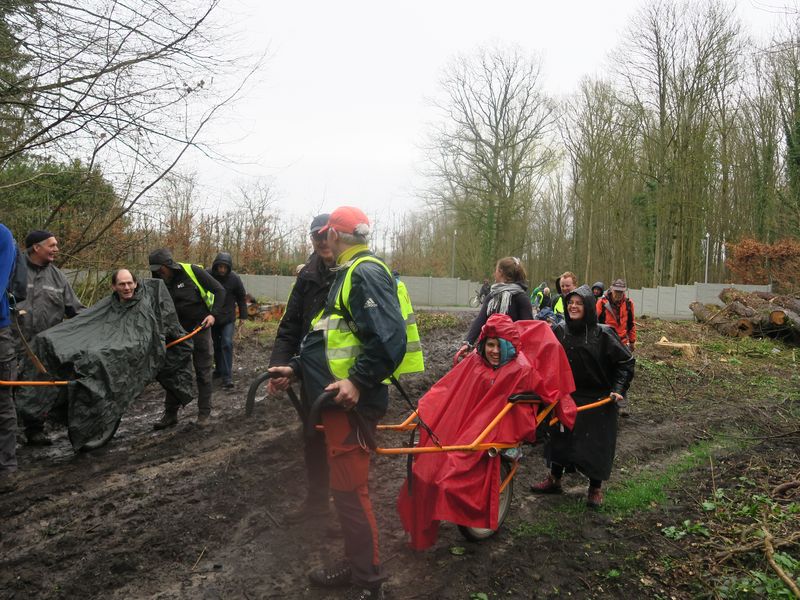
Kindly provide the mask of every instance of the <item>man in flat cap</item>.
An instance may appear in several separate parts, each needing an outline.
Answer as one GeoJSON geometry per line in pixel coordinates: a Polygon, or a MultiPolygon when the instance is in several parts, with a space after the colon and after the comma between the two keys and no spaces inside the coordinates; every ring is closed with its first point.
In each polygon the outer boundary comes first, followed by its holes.
{"type": "MultiPolygon", "coordinates": [[[[199,326],[204,328],[193,337],[193,362],[198,390],[198,425],[205,426],[210,418],[212,393],[213,347],[211,329],[224,304],[224,287],[201,266],[188,263],[179,263],[174,260],[170,251],[162,248],[151,252],[149,256],[149,267],[154,276],[163,280],[174,303],[181,326],[189,333],[199,326]]],[[[178,411],[182,403],[168,391],[165,398],[165,411],[161,419],[153,424],[154,428],[158,430],[174,426],[178,421],[178,411]]]]}
{"type": "MultiPolygon", "coordinates": [[[[11,328],[17,338],[17,354],[21,362],[25,352],[25,345],[19,335],[23,336],[26,343],[37,334],[59,323],[65,318],[73,317],[84,308],[64,274],[54,263],[59,250],[57,240],[53,234],[44,230],[33,230],[25,237],[25,244],[28,276],[27,297],[17,305],[17,321],[19,328],[15,326],[11,328]]],[[[24,420],[26,440],[29,445],[49,445],[51,441],[44,432],[44,421],[29,419],[24,420]]]]}

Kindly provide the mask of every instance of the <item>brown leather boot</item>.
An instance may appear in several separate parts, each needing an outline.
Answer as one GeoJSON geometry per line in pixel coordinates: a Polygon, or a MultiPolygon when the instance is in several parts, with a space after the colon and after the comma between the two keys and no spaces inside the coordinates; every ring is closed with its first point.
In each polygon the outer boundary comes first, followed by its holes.
{"type": "Polygon", "coordinates": [[[601,487],[594,487],[590,486],[588,490],[587,502],[587,506],[592,509],[597,509],[601,507],[603,502],[603,493],[601,487]]]}
{"type": "Polygon", "coordinates": [[[548,476],[541,482],[531,485],[531,491],[535,493],[548,494],[561,493],[562,489],[560,479],[554,478],[552,474],[548,474],[548,476]]]}

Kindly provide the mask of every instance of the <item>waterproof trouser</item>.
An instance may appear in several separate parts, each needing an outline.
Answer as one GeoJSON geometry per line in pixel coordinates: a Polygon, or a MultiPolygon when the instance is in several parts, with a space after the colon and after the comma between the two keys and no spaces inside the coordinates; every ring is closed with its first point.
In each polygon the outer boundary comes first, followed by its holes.
{"type": "Polygon", "coordinates": [[[214,325],[211,330],[212,334],[213,342],[215,372],[220,375],[224,383],[228,383],[232,382],[233,341],[235,326],[235,320],[223,325],[214,325]]]}
{"type": "MultiPolygon", "coordinates": [[[[353,584],[373,589],[386,579],[380,562],[378,529],[368,493],[368,484],[370,453],[360,441],[357,429],[347,412],[337,409],[322,411],[322,422],[324,427],[330,473],[330,487],[344,536],[345,554],[351,568],[353,584]]],[[[374,429],[377,423],[369,421],[369,426],[374,429]]]]}
{"type": "MultiPolygon", "coordinates": [[[[211,412],[212,388],[213,350],[211,328],[205,328],[192,337],[194,344],[192,357],[197,385],[198,397],[198,414],[207,415],[211,412]]],[[[167,412],[176,412],[182,405],[179,399],[167,391],[165,399],[165,408],[167,412]]]]}
{"type": "MultiPolygon", "coordinates": [[[[329,474],[325,436],[323,432],[317,431],[314,436],[310,437],[303,435],[304,449],[304,457],[308,487],[307,500],[310,504],[328,505],[330,493],[329,488],[329,474]]],[[[303,387],[300,399],[308,414],[310,403],[303,387]]]]}
{"type": "MultiPolygon", "coordinates": [[[[16,452],[16,440],[17,418],[12,396],[12,387],[1,386],[0,391],[0,474],[15,471],[17,467],[16,452]]],[[[10,327],[2,327],[0,331],[0,380],[11,381],[16,379],[16,357],[14,341],[10,327]]]]}

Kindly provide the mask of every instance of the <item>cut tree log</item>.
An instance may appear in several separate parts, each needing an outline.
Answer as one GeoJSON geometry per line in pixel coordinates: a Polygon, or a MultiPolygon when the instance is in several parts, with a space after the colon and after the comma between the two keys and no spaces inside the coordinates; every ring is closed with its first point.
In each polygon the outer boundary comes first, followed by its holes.
{"type": "Polygon", "coordinates": [[[770,303],[787,309],[795,313],[800,314],[800,299],[792,296],[781,295],[777,295],[770,292],[753,292],[753,295],[770,303]]]}
{"type": "MultiPolygon", "coordinates": [[[[789,333],[789,330],[800,328],[800,321],[794,321],[795,314],[783,307],[765,299],[756,293],[750,293],[726,287],[719,295],[720,299],[727,304],[730,310],[745,319],[749,320],[752,328],[752,335],[761,335],[776,336],[789,333]]],[[[740,326],[743,332],[748,327],[742,322],[740,326]]]]}
{"type": "Polygon", "coordinates": [[[679,350],[688,358],[693,358],[696,354],[698,345],[689,343],[681,343],[671,342],[663,335],[660,340],[654,344],[655,346],[672,350],[679,350]]]}
{"type": "Polygon", "coordinates": [[[689,307],[699,322],[708,323],[717,331],[722,334],[731,337],[744,337],[752,335],[754,329],[752,323],[746,319],[741,319],[721,318],[719,313],[725,309],[715,309],[699,302],[692,302],[689,307]]]}

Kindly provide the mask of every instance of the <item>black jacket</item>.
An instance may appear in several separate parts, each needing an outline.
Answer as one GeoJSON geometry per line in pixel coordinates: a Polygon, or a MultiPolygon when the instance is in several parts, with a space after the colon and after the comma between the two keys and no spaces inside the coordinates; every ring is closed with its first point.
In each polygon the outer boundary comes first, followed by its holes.
{"type": "Polygon", "coordinates": [[[320,257],[314,253],[309,258],[306,264],[300,272],[290,293],[285,313],[279,325],[269,363],[269,367],[287,365],[292,357],[299,352],[300,343],[305,335],[309,332],[312,320],[323,308],[331,285],[335,277],[335,273],[328,268],[320,257]]]}
{"type": "MultiPolygon", "coordinates": [[[[565,320],[554,327],[554,332],[564,349],[569,362],[577,390],[572,395],[578,407],[590,404],[614,392],[624,395],[627,391],[634,374],[635,360],[611,327],[598,324],[595,308],[595,299],[589,287],[584,284],[565,296],[565,320]],[[579,295],[584,304],[585,316],[581,321],[574,322],[566,309],[569,298],[579,295]]],[[[551,432],[551,437],[545,448],[546,463],[560,465],[568,470],[577,469],[591,479],[607,480],[611,475],[616,446],[618,411],[617,404],[612,402],[579,413],[572,431],[557,429],[551,432]]]]}
{"type": "Polygon", "coordinates": [[[598,324],[594,297],[589,287],[584,285],[568,294],[564,301],[565,321],[554,327],[554,333],[564,348],[572,370],[577,393],[585,393],[599,397],[613,391],[624,396],[634,375],[635,360],[630,352],[620,340],[615,330],[609,326],[598,324]],[[567,310],[568,299],[574,295],[578,295],[584,303],[585,313],[583,320],[579,322],[572,321],[567,310]]]}
{"type": "Polygon", "coordinates": [[[224,302],[221,308],[219,315],[215,317],[215,325],[225,325],[235,320],[235,307],[238,303],[240,321],[247,318],[246,294],[245,289],[240,277],[232,269],[232,256],[228,253],[222,252],[217,255],[208,273],[221,284],[225,291],[224,298],[224,302]],[[229,272],[225,275],[221,275],[218,271],[218,265],[227,265],[229,272]]]}
{"type": "Polygon", "coordinates": [[[200,266],[192,263],[191,267],[199,283],[207,290],[215,294],[215,300],[211,311],[209,311],[197,287],[194,283],[182,269],[172,270],[173,275],[170,281],[165,283],[176,309],[181,326],[187,331],[191,331],[199,325],[205,317],[211,314],[217,318],[223,305],[225,293],[223,287],[200,266]]]}

